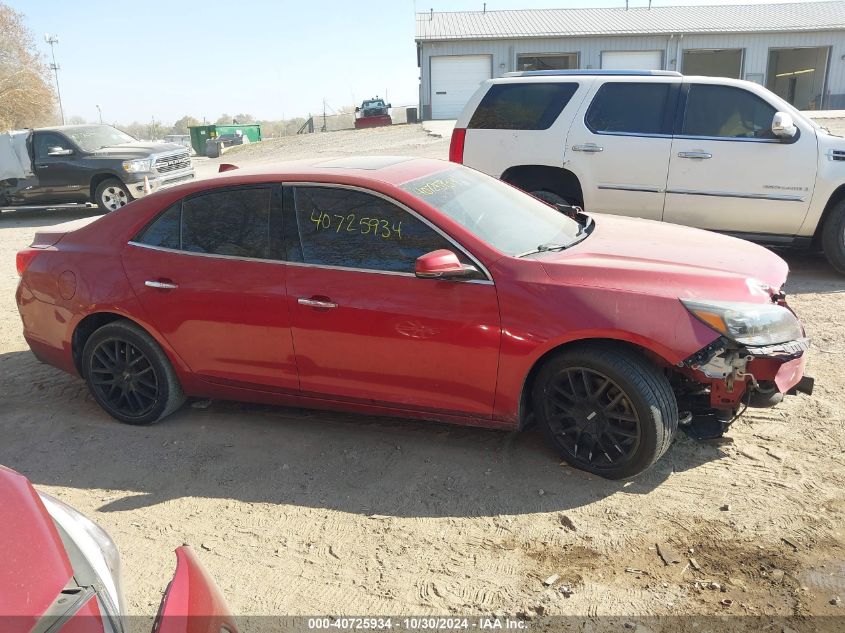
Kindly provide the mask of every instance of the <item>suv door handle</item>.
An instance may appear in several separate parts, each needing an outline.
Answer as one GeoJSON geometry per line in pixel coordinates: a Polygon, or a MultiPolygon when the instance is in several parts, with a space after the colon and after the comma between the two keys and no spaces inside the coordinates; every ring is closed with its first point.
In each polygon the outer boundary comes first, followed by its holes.
{"type": "Polygon", "coordinates": [[[593,153],[602,152],[604,148],[593,143],[588,143],[586,144],[572,145],[572,150],[582,152],[593,153]]]}
{"type": "Polygon", "coordinates": [[[315,297],[309,298],[303,298],[298,298],[298,304],[319,309],[330,309],[337,308],[338,304],[331,301],[326,298],[315,297]]]}
{"type": "Polygon", "coordinates": [[[145,280],[145,286],[152,288],[166,290],[179,288],[176,284],[168,280],[145,280]]]}
{"type": "Polygon", "coordinates": [[[682,158],[695,159],[708,159],[712,158],[712,154],[708,152],[701,150],[695,150],[693,151],[686,151],[678,152],[678,157],[682,158]]]}

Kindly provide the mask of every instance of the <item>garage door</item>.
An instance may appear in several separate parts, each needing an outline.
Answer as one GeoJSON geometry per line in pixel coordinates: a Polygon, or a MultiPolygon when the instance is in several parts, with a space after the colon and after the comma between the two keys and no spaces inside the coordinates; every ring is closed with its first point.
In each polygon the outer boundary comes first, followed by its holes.
{"type": "Polygon", "coordinates": [[[431,58],[431,93],[432,119],[454,119],[459,116],[465,105],[478,87],[479,83],[491,77],[492,67],[492,59],[490,55],[476,55],[472,56],[436,56],[431,58]]]}
{"type": "Polygon", "coordinates": [[[601,65],[602,69],[620,70],[658,70],[662,69],[662,51],[608,51],[602,52],[601,61],[601,65]]]}

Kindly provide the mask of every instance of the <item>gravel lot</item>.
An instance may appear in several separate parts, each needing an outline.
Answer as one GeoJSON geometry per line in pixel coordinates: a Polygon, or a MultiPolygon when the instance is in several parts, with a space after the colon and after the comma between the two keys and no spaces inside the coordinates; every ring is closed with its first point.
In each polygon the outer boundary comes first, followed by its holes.
{"type": "MultiPolygon", "coordinates": [[[[787,290],[814,341],[807,370],[817,378],[816,395],[792,397],[774,410],[749,411],[722,442],[700,443],[681,435],[662,461],[646,475],[625,483],[604,481],[560,465],[536,431],[515,434],[373,418],[218,402],[205,409],[187,407],[156,427],[137,428],[114,423],[89,397],[82,381],[36,362],[25,343],[14,301],[14,252],[29,243],[37,228],[71,219],[85,212],[3,212],[0,227],[0,462],[23,472],[40,488],[79,508],[113,535],[122,553],[129,610],[152,617],[175,563],[173,549],[186,541],[194,546],[238,614],[514,614],[637,615],[748,614],[795,617],[845,614],[845,604],[830,605],[832,596],[845,597],[845,432],[843,428],[845,368],[845,278],[835,275],[818,256],[786,254],[793,270],[787,290]],[[665,566],[654,546],[672,545],[682,562],[665,566]],[[549,589],[542,581],[555,573],[561,578],[549,589]],[[570,585],[570,597],[557,589],[570,585]]],[[[318,155],[385,153],[446,157],[447,142],[425,134],[418,125],[287,138],[230,151],[221,162],[250,163],[318,155]]],[[[214,172],[219,161],[201,160],[202,172],[214,172]]]]}

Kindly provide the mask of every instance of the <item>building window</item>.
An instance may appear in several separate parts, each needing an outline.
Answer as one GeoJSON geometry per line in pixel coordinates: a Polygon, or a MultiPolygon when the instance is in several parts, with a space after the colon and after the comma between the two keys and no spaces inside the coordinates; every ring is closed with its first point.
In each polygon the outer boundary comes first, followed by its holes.
{"type": "Polygon", "coordinates": [[[683,51],[682,62],[682,71],[685,75],[708,76],[742,79],[743,49],[719,49],[707,50],[689,49],[683,51]]]}
{"type": "Polygon", "coordinates": [[[770,49],[767,78],[767,88],[800,110],[816,110],[825,108],[823,101],[830,47],[819,47],[817,48],[780,49],[770,49]]]}
{"type": "Polygon", "coordinates": [[[518,55],[517,60],[517,71],[523,71],[552,70],[566,70],[579,68],[577,53],[567,53],[563,54],[535,55],[518,55]]]}

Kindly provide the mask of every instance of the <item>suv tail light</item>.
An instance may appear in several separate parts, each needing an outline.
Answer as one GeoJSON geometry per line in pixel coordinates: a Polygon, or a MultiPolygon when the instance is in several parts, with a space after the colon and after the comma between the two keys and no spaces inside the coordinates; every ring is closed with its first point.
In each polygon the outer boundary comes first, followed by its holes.
{"type": "Polygon", "coordinates": [[[18,275],[23,277],[23,274],[37,255],[39,254],[39,250],[37,249],[28,248],[20,251],[16,254],[16,266],[18,275]]]}
{"type": "Polygon", "coordinates": [[[455,128],[452,133],[449,152],[449,161],[462,164],[463,160],[464,148],[466,132],[466,128],[455,128]]]}

